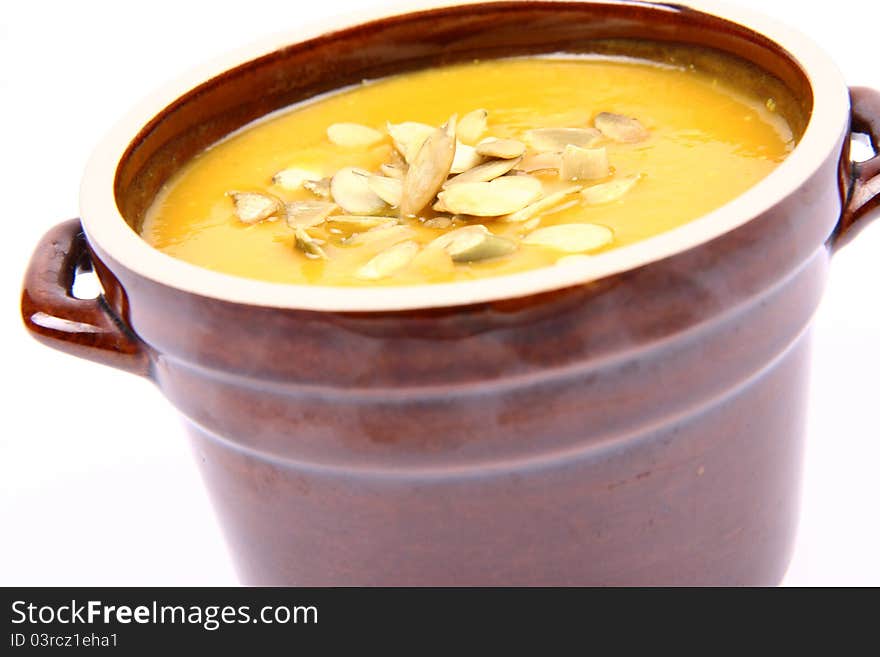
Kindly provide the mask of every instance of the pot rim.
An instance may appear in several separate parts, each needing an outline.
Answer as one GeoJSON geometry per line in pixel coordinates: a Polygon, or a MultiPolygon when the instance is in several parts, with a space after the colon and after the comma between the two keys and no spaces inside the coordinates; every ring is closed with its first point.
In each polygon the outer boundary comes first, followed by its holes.
{"type": "Polygon", "coordinates": [[[167,255],[147,243],[126,223],[115,202],[114,185],[118,165],[135,135],[163,109],[195,87],[225,71],[290,44],[369,21],[431,9],[504,1],[500,0],[421,0],[387,4],[274,34],[194,68],[142,100],[117,123],[99,144],[86,166],[80,193],[80,208],[83,226],[91,245],[136,274],[160,284],[205,297],[258,306],[322,311],[375,312],[447,307],[518,298],[584,284],[654,262],[704,244],[753,220],[793,193],[838,149],[849,121],[849,91],[836,65],[814,42],[801,33],[760,13],[710,0],[692,0],[676,5],[626,0],[599,0],[588,4],[617,5],[645,5],[662,11],[695,10],[742,25],[777,43],[801,68],[813,91],[813,109],[802,138],[790,155],[764,179],[725,205],[667,232],[564,266],[555,265],[517,273],[464,282],[382,287],[346,287],[272,283],[213,271],[167,255]]]}

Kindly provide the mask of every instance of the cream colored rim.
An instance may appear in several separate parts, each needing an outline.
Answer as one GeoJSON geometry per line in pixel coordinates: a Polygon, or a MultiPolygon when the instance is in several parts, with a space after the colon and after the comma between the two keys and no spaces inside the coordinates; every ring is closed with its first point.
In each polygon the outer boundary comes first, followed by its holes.
{"type": "MultiPolygon", "coordinates": [[[[262,306],[332,311],[366,312],[454,306],[530,295],[584,283],[653,262],[699,245],[743,225],[795,191],[839,146],[848,122],[848,90],[838,69],[814,43],[801,34],[769,18],[738,7],[702,0],[686,3],[687,7],[741,24],[773,40],[792,55],[806,73],[814,94],[813,113],[802,139],[791,155],[764,180],[731,202],[683,226],[632,245],[606,252],[574,265],[548,267],[516,274],[465,282],[412,286],[360,288],[294,285],[263,282],[215,272],[178,260],[151,247],[127,225],[115,204],[113,185],[117,167],[131,140],[162,109],[194,87],[231,68],[292,43],[363,22],[419,10],[485,2],[481,0],[450,2],[425,0],[381,6],[356,15],[274,35],[197,68],[149,96],[122,119],[103,140],[88,162],[81,188],[80,208],[85,230],[91,243],[130,270],[153,281],[203,296],[262,306]]],[[[601,4],[633,4],[613,1],[601,4]]],[[[657,8],[677,11],[661,4],[657,8]]]]}

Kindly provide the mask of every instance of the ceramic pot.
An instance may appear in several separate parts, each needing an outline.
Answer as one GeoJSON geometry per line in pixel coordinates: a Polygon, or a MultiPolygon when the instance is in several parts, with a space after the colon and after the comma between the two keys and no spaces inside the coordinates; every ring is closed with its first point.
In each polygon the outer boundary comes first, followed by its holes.
{"type": "Polygon", "coordinates": [[[778,583],[786,569],[796,526],[809,363],[809,324],[821,296],[831,253],[866,223],[880,193],[880,158],[853,165],[847,151],[852,130],[868,133],[876,149],[880,135],[880,94],[847,87],[825,55],[803,37],[763,17],[731,8],[603,2],[494,2],[427,7],[398,14],[376,11],[347,27],[336,25],[271,38],[183,77],[131,112],[98,148],[84,176],[80,219],[57,225],[38,246],[25,281],[21,312],[32,335],[51,346],[151,378],[184,416],[202,471],[244,583],[275,585],[765,585],[778,583]],[[245,123],[292,103],[366,78],[472,59],[563,51],[590,52],[635,47],[646,40],[708,46],[754,62],[757,80],[786,84],[809,119],[798,147],[772,174],[744,195],[690,224],[566,269],[555,267],[473,282],[402,288],[334,289],[265,283],[202,270],[150,248],[135,231],[158,187],[192,155],[245,123]],[[96,269],[105,293],[94,301],[73,298],[71,281],[82,268],[96,269]]]}

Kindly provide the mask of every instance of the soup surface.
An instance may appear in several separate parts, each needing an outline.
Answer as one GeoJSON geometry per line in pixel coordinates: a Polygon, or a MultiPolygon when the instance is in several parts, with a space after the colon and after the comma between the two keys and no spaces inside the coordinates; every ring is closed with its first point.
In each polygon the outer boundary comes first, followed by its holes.
{"type": "Polygon", "coordinates": [[[198,155],[168,181],[147,212],[141,232],[146,242],[171,255],[212,270],[274,282],[327,285],[392,285],[457,281],[500,275],[588,257],[653,236],[697,218],[736,197],[771,172],[794,147],[796,135],[776,109],[776,99],[758,96],[701,70],[630,59],[560,56],[484,61],[414,72],[370,82],[288,108],[250,125],[198,155]]]}

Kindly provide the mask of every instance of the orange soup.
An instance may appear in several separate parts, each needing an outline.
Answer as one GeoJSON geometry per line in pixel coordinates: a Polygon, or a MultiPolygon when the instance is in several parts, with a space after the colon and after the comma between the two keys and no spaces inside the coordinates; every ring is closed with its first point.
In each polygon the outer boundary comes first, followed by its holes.
{"type": "Polygon", "coordinates": [[[668,231],[725,204],[768,175],[794,148],[797,137],[771,97],[756,96],[708,72],[635,59],[557,56],[485,61],[432,69],[371,81],[294,106],[247,126],[198,155],[167,183],[148,211],[141,231],[144,239],[167,254],[216,271],[273,282],[324,285],[395,285],[458,281],[507,274],[588,257],[668,231]]]}

